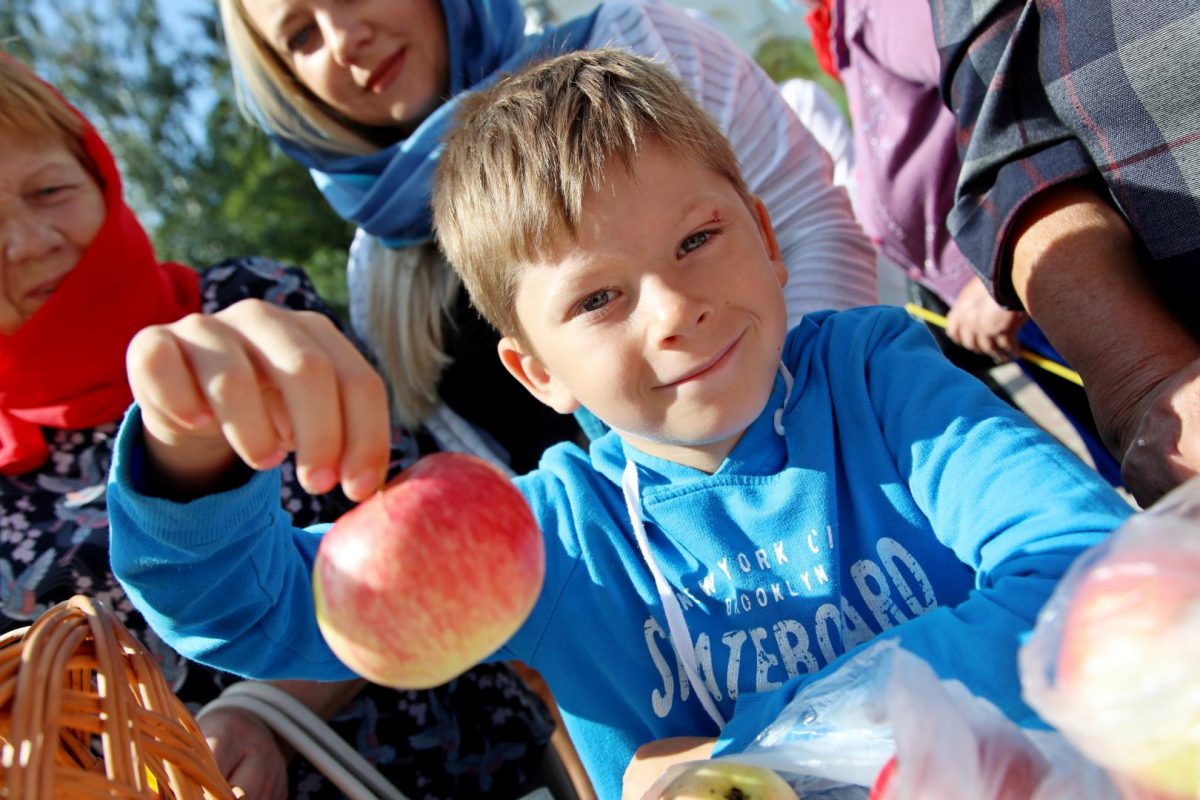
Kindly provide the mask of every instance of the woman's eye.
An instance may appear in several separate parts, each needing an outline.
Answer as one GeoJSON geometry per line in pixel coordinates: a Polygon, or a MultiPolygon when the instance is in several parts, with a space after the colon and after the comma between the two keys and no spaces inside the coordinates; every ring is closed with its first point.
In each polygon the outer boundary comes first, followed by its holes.
{"type": "Polygon", "coordinates": [[[314,25],[309,24],[299,30],[287,39],[286,45],[289,52],[296,52],[304,50],[306,46],[312,41],[312,36],[314,32],[314,25]]]}
{"type": "Polygon", "coordinates": [[[52,199],[59,195],[71,187],[67,185],[57,184],[40,187],[34,191],[34,196],[39,199],[52,199]]]}
{"type": "Polygon", "coordinates": [[[606,289],[589,295],[582,300],[579,305],[579,309],[581,313],[591,313],[599,310],[606,306],[613,298],[614,291],[606,289]]]}
{"type": "Polygon", "coordinates": [[[705,244],[712,235],[710,231],[703,231],[691,235],[684,239],[679,248],[680,255],[692,252],[705,244]]]}

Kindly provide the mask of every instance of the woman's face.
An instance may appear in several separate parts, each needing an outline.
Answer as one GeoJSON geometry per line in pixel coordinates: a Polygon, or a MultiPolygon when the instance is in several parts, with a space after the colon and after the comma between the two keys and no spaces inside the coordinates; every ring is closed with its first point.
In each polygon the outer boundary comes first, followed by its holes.
{"type": "Polygon", "coordinates": [[[35,139],[28,135],[0,131],[0,333],[11,335],[40,308],[78,263],[104,222],[106,211],[102,189],[92,174],[61,141],[35,139]]]}
{"type": "Polygon", "coordinates": [[[448,90],[449,57],[445,21],[439,0],[241,0],[246,14],[256,31],[279,54],[298,79],[321,100],[355,122],[370,126],[395,126],[410,131],[439,106],[448,90]]]}

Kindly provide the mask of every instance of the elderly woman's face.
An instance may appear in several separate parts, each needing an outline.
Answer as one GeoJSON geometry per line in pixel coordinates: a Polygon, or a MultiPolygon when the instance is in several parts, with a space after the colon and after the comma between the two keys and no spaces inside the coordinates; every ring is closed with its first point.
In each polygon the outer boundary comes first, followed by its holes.
{"type": "Polygon", "coordinates": [[[28,135],[0,132],[0,333],[12,334],[39,309],[78,263],[104,222],[106,211],[102,190],[94,177],[62,142],[51,140],[36,140],[28,135]]]}
{"type": "Polygon", "coordinates": [[[372,126],[396,126],[406,130],[414,128],[441,103],[448,89],[449,59],[445,21],[439,0],[359,0],[349,3],[338,0],[242,0],[246,15],[261,37],[277,52],[299,80],[320,99],[355,122],[372,126]]]}

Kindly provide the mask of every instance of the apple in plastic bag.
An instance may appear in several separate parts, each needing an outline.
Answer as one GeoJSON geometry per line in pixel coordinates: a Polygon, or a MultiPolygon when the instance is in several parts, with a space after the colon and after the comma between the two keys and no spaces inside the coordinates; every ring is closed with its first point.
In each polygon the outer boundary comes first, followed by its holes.
{"type": "MultiPolygon", "coordinates": [[[[980,745],[989,749],[981,768],[985,774],[976,776],[976,780],[982,780],[985,790],[980,786],[973,787],[970,796],[974,800],[1027,800],[1033,796],[1049,767],[1030,742],[1028,749],[996,747],[985,741],[980,745]]],[[[941,772],[927,782],[938,787],[936,791],[922,784],[927,783],[919,776],[913,781],[917,784],[912,795],[902,795],[901,770],[896,756],[889,759],[877,776],[869,792],[868,800],[928,800],[932,796],[946,798],[946,777],[961,774],[962,765],[939,762],[935,753],[931,760],[920,765],[924,770],[935,769],[941,772]]],[[[961,793],[961,785],[954,790],[954,794],[961,793]]]]}
{"type": "Polygon", "coordinates": [[[1200,636],[1200,560],[1194,551],[1167,547],[1160,550],[1142,550],[1093,565],[1072,592],[1066,612],[1057,664],[1057,684],[1067,704],[1086,713],[1086,736],[1094,742],[1103,742],[1103,752],[1122,753],[1122,772],[1137,785],[1170,798],[1200,798],[1200,714],[1195,701],[1200,688],[1200,667],[1176,645],[1184,638],[1200,636]],[[1146,687],[1164,687],[1147,698],[1132,693],[1146,687]]]}
{"type": "Polygon", "coordinates": [[[439,686],[480,662],[506,642],[528,616],[541,589],[545,569],[543,540],[528,504],[506,475],[482,459],[459,453],[438,453],[423,458],[394,478],[386,488],[338,519],[321,540],[314,565],[313,588],[318,624],[330,648],[349,667],[371,681],[386,686],[415,689],[439,686]]]}
{"type": "Polygon", "coordinates": [[[710,761],[689,766],[669,783],[659,796],[657,800],[798,800],[798,794],[772,769],[721,761],[710,761]]]}

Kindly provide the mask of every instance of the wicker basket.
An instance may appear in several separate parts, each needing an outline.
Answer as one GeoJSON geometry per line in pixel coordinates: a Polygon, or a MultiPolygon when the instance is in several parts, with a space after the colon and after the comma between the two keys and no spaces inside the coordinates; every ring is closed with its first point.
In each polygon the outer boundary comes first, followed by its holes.
{"type": "Polygon", "coordinates": [[[223,778],[191,714],[173,694],[150,656],[105,606],[79,594],[45,612],[31,626],[0,636],[0,797],[40,800],[47,798],[177,798],[181,800],[236,797],[223,778]]]}

